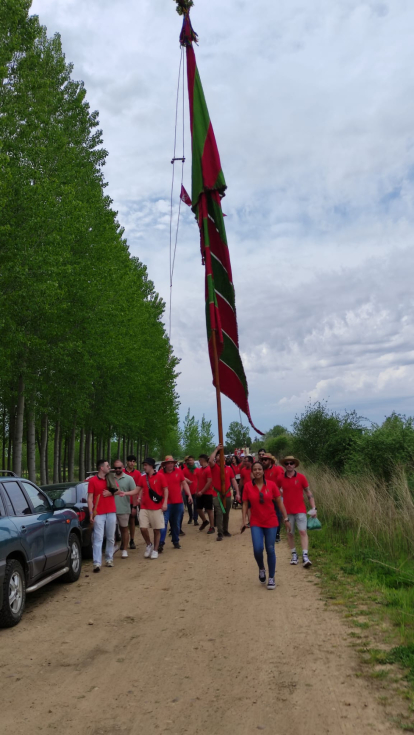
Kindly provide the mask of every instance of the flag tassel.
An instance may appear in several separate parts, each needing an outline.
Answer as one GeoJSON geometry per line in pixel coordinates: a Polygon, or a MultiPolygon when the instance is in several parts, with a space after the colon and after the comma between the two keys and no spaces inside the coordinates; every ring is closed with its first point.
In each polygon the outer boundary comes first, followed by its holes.
{"type": "Polygon", "coordinates": [[[219,444],[221,445],[220,454],[220,467],[221,489],[221,493],[223,501],[223,511],[226,512],[225,507],[226,507],[225,502],[226,493],[225,484],[225,466],[224,445],[223,426],[222,415],[221,396],[219,374],[219,361],[217,349],[216,330],[212,329],[212,343],[214,362],[214,367],[216,394],[217,408],[218,428],[219,444]]]}

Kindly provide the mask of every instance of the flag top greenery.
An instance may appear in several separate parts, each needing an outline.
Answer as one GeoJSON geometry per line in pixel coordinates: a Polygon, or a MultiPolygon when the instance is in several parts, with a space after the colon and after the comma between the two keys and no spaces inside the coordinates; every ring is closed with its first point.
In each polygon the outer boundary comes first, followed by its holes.
{"type": "Polygon", "coordinates": [[[238,330],[236,314],[234,285],[221,203],[226,187],[213,128],[211,123],[194,53],[193,43],[197,41],[197,35],[192,27],[189,14],[193,0],[176,0],[178,13],[184,17],[180,38],[181,45],[186,48],[187,72],[192,143],[192,208],[199,225],[202,257],[205,268],[206,318],[209,353],[213,376],[213,384],[217,387],[215,368],[215,345],[217,349],[219,390],[232,400],[247,416],[254,429],[260,433],[254,426],[251,419],[248,398],[248,386],[239,350],[238,330]]]}

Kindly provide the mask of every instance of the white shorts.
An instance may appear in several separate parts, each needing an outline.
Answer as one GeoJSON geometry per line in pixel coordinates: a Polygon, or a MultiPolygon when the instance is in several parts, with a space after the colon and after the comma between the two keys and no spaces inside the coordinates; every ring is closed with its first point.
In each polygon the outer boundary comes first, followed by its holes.
{"type": "Polygon", "coordinates": [[[164,515],[162,509],[153,510],[145,509],[141,509],[139,515],[139,525],[141,529],[146,529],[150,528],[158,530],[162,530],[165,526],[164,515]]]}
{"type": "Polygon", "coordinates": [[[299,513],[297,514],[288,514],[288,517],[291,527],[292,534],[295,532],[295,525],[299,531],[307,531],[307,517],[306,513],[299,513]]]}

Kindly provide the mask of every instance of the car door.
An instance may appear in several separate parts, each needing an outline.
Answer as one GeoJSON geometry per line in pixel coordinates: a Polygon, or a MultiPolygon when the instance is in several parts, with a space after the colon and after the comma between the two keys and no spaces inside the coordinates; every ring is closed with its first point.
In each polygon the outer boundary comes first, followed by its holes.
{"type": "Polygon", "coordinates": [[[32,580],[42,574],[45,568],[46,557],[45,556],[45,533],[44,518],[40,515],[34,513],[22,489],[17,481],[8,481],[3,481],[2,485],[4,492],[8,511],[13,518],[14,523],[18,529],[21,543],[24,549],[28,562],[30,579],[32,580]]]}
{"type": "Polygon", "coordinates": [[[43,519],[45,531],[45,553],[46,559],[45,570],[48,571],[58,566],[62,566],[66,560],[68,555],[68,525],[65,512],[53,509],[53,505],[47,496],[37,487],[30,482],[21,480],[22,485],[29,498],[35,512],[43,519]]]}

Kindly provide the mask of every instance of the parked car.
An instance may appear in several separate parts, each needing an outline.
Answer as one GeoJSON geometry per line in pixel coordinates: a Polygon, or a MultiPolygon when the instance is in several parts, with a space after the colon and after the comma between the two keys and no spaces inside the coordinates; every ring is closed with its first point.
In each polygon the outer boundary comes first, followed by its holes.
{"type": "Polygon", "coordinates": [[[77,582],[81,572],[81,530],[78,517],[75,511],[65,506],[65,502],[60,497],[53,501],[38,487],[27,479],[18,477],[11,472],[0,470],[0,627],[11,627],[19,623],[25,608],[26,594],[33,592],[59,577],[66,582],[77,582]]]}
{"type": "Polygon", "coordinates": [[[67,482],[44,486],[40,486],[53,501],[60,498],[65,502],[65,506],[74,510],[77,514],[81,530],[81,535],[82,557],[87,558],[92,558],[92,534],[93,530],[90,521],[90,514],[87,500],[88,496],[88,483],[84,482],[77,483],[71,482],[67,482]]]}

